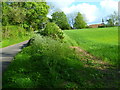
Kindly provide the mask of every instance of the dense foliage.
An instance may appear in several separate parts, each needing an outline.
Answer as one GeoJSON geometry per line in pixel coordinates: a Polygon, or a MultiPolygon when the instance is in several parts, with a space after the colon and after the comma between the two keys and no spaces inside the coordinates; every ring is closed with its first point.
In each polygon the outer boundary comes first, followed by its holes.
{"type": "Polygon", "coordinates": [[[106,20],[107,22],[106,26],[110,27],[113,26],[118,26],[119,23],[118,18],[118,13],[114,11],[112,14],[107,17],[109,19],[106,20]]]}
{"type": "Polygon", "coordinates": [[[54,23],[51,22],[47,23],[47,24],[45,28],[41,33],[41,34],[45,36],[49,36],[53,38],[54,39],[58,39],[56,38],[63,39],[64,38],[62,30],[53,22],[54,23]]]}
{"type": "Polygon", "coordinates": [[[36,30],[40,28],[43,28],[45,23],[47,22],[47,18],[46,15],[48,14],[48,10],[49,6],[45,4],[47,3],[45,2],[2,2],[2,7],[3,5],[2,10],[3,15],[2,18],[3,16],[2,20],[2,24],[3,26],[10,25],[19,25],[23,27],[28,30],[32,30],[30,29],[36,30]]]}
{"type": "Polygon", "coordinates": [[[32,32],[28,32],[23,28],[19,26],[15,25],[12,25],[8,26],[3,26],[1,27],[2,29],[1,28],[2,32],[0,32],[2,34],[0,34],[2,38],[0,38],[1,40],[0,45],[1,43],[0,48],[15,44],[16,44],[29,39],[32,37],[33,33],[32,32]]]}
{"type": "Polygon", "coordinates": [[[86,23],[84,19],[84,18],[80,12],[78,12],[77,17],[76,15],[74,26],[73,24],[74,28],[78,29],[85,28],[87,24],[86,23]]]}
{"type": "Polygon", "coordinates": [[[25,40],[28,40],[31,35],[30,36],[31,32],[32,32],[42,28],[44,28],[45,24],[48,22],[47,17],[49,6],[45,3],[47,2],[0,2],[2,3],[1,7],[2,5],[2,23],[3,29],[0,30],[2,30],[2,34],[3,38],[1,43],[0,41],[0,45],[2,42],[2,46],[1,47],[9,46],[9,45],[21,42],[25,40]],[[13,40],[12,41],[12,42],[9,41],[13,40]]]}
{"type": "Polygon", "coordinates": [[[6,39],[13,38],[21,37],[27,35],[27,33],[25,29],[17,26],[3,26],[2,29],[3,33],[2,34],[2,39],[6,39]]]}
{"type": "Polygon", "coordinates": [[[55,12],[51,15],[52,17],[52,21],[56,23],[60,28],[64,30],[65,29],[70,29],[70,25],[68,24],[68,20],[64,12],[55,12]]]}

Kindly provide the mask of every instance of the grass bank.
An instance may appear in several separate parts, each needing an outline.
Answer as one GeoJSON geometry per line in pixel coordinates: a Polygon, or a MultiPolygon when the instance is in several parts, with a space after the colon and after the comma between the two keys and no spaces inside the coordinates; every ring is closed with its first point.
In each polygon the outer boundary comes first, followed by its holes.
{"type": "Polygon", "coordinates": [[[23,41],[28,40],[32,37],[32,33],[30,32],[28,32],[23,28],[19,26],[3,26],[2,28],[2,32],[0,33],[1,35],[0,36],[2,37],[0,41],[0,48],[6,47],[11,45],[19,43],[23,41]]]}
{"type": "Polygon", "coordinates": [[[2,40],[2,42],[0,42],[0,48],[2,48],[12,45],[25,41],[30,39],[30,36],[23,36],[25,37],[20,38],[22,37],[15,38],[17,39],[11,39],[13,38],[10,39],[2,40]]]}

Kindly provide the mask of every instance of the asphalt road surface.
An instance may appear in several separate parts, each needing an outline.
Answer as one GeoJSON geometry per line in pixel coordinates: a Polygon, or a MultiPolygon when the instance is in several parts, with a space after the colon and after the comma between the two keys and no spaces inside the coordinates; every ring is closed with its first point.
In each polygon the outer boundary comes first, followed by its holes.
{"type": "Polygon", "coordinates": [[[3,74],[5,70],[6,70],[8,65],[10,64],[11,60],[13,60],[14,56],[19,52],[23,49],[22,48],[26,46],[28,42],[28,40],[14,45],[12,45],[4,48],[0,48],[0,90],[2,89],[2,72],[3,74]]]}
{"type": "Polygon", "coordinates": [[[22,50],[23,47],[25,47],[27,45],[28,40],[14,45],[13,45],[3,48],[0,49],[0,69],[1,69],[0,72],[1,72],[1,70],[2,70],[3,73],[5,71],[7,67],[10,64],[11,60],[14,58],[15,55],[22,50]],[[2,69],[1,68],[2,68],[2,69]]]}

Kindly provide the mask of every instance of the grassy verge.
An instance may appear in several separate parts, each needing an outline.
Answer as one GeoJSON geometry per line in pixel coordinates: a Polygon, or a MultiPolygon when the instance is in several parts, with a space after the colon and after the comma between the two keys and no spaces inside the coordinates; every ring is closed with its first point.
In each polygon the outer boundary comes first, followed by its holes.
{"type": "Polygon", "coordinates": [[[91,29],[75,30],[68,30],[63,32],[68,36],[66,37],[70,37],[68,38],[70,39],[66,38],[66,41],[70,41],[71,38],[71,42],[72,44],[70,45],[77,46],[78,46],[83,49],[95,56],[106,61],[108,61],[113,64],[118,64],[118,29],[117,27],[114,27],[110,28],[101,28],[91,29]]]}
{"type": "Polygon", "coordinates": [[[32,35],[32,33],[30,32],[28,32],[23,28],[19,26],[16,26],[13,25],[9,26],[3,26],[2,28],[2,32],[0,32],[0,36],[2,36],[1,40],[0,41],[1,41],[0,44],[0,48],[6,47],[11,45],[19,43],[26,40],[29,40],[32,35]]]}
{"type": "Polygon", "coordinates": [[[11,39],[2,40],[2,42],[0,42],[0,48],[2,48],[15,44],[22,42],[26,40],[29,40],[31,36],[25,36],[21,38],[20,37],[16,38],[9,38],[11,39]]]}
{"type": "MultiPolygon", "coordinates": [[[[103,72],[103,71],[96,68],[91,67],[87,67],[84,65],[88,64],[92,65],[92,64],[85,62],[84,64],[82,61],[76,54],[74,50],[69,48],[69,44],[65,43],[60,43],[60,42],[47,37],[42,37],[38,35],[38,36],[35,37],[35,41],[31,44],[33,45],[27,47],[23,49],[21,53],[18,54],[9,66],[7,70],[3,75],[3,88],[107,88],[118,87],[118,83],[119,81],[117,77],[116,73],[109,73],[103,72]]],[[[86,59],[87,59],[84,55],[83,57],[86,59]]]]}

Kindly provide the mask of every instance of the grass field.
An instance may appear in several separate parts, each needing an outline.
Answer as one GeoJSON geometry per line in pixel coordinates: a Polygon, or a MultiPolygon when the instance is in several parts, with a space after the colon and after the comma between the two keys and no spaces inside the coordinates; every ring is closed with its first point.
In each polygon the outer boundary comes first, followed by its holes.
{"type": "Polygon", "coordinates": [[[65,36],[67,36],[66,41],[70,43],[71,43],[72,46],[78,46],[83,49],[90,53],[91,54],[101,59],[108,61],[110,61],[110,63],[115,64],[119,63],[117,62],[118,58],[118,28],[116,27],[112,27],[110,28],[94,28],[77,30],[67,30],[63,32],[67,35],[65,36]]]}

